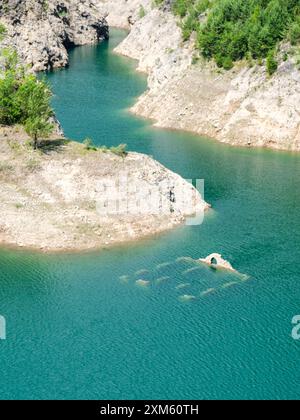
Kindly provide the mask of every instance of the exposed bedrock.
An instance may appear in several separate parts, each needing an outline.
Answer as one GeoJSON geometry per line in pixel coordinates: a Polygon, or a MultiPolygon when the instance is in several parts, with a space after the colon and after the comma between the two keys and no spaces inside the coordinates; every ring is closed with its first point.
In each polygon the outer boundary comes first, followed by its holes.
{"type": "Polygon", "coordinates": [[[116,52],[139,60],[138,69],[148,73],[149,90],[139,98],[132,111],[137,114],[153,120],[157,126],[190,131],[233,145],[251,147],[264,147],[283,150],[300,151],[300,115],[299,111],[300,91],[300,73],[296,55],[288,54],[290,46],[282,44],[278,55],[279,65],[278,70],[272,77],[268,76],[265,66],[256,64],[250,68],[243,62],[239,63],[230,71],[219,70],[214,63],[200,58],[196,64],[194,59],[195,49],[194,39],[183,43],[181,29],[167,2],[163,8],[153,8],[152,0],[102,0],[109,25],[130,28],[130,35],[117,47],[116,52]]]}
{"type": "Polygon", "coordinates": [[[99,6],[99,0],[92,1],[88,0],[66,0],[62,1],[56,0],[7,0],[0,3],[0,22],[7,28],[7,34],[1,46],[12,46],[17,49],[19,55],[22,61],[32,66],[34,71],[46,70],[66,66],[68,63],[68,49],[69,47],[96,43],[108,37],[108,26],[99,6]]]}

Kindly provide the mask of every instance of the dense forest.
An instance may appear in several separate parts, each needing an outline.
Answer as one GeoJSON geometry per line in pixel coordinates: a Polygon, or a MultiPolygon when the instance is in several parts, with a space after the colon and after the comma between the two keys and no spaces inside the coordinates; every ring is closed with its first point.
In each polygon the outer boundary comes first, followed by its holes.
{"type": "Polygon", "coordinates": [[[299,44],[300,38],[300,0],[174,0],[172,6],[174,13],[182,18],[183,37],[187,40],[193,32],[197,32],[197,45],[203,56],[209,59],[214,58],[219,66],[230,69],[236,61],[246,58],[250,60],[254,59],[261,60],[266,58],[268,70],[271,75],[277,70],[276,53],[279,43],[285,39],[293,45],[299,44]]]}

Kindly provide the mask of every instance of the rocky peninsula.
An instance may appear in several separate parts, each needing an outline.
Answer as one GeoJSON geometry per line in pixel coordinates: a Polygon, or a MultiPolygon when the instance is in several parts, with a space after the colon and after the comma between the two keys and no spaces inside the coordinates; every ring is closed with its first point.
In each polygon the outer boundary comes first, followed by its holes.
{"type": "Polygon", "coordinates": [[[90,149],[79,143],[67,141],[63,138],[49,140],[42,143],[39,150],[34,151],[29,144],[29,140],[21,127],[0,127],[0,244],[29,248],[45,251],[79,251],[110,247],[114,245],[136,240],[160,233],[183,223],[186,217],[208,209],[207,205],[193,186],[148,156],[135,153],[119,153],[118,150],[90,149]]]}
{"type": "MultiPolygon", "coordinates": [[[[28,135],[28,117],[19,106],[17,113],[23,112],[26,123],[26,133],[23,126],[14,124],[0,126],[0,244],[36,249],[44,251],[79,251],[107,247],[157,234],[183,223],[186,217],[203,212],[208,206],[193,186],[146,155],[126,152],[124,146],[109,149],[105,147],[97,148],[88,141],[85,145],[65,140],[55,119],[55,129],[48,140],[40,140],[38,148],[32,149],[32,139],[28,135]]],[[[0,19],[2,35],[1,47],[12,47],[17,51],[21,64],[28,64],[33,71],[54,69],[68,64],[68,47],[98,42],[108,37],[108,26],[98,3],[84,0],[73,1],[27,1],[9,0],[0,5],[0,19]]],[[[3,63],[3,83],[9,83],[9,74],[14,75],[17,89],[39,89],[38,81],[22,76],[23,67],[9,67],[8,61],[16,59],[12,53],[3,63]]],[[[3,110],[2,120],[13,118],[13,102],[25,99],[17,98],[10,90],[10,105],[3,110]]],[[[47,99],[41,103],[36,95],[37,104],[47,113],[47,99]]],[[[47,127],[42,118],[38,124],[47,127]]],[[[29,124],[37,124],[32,119],[29,124]]]]}

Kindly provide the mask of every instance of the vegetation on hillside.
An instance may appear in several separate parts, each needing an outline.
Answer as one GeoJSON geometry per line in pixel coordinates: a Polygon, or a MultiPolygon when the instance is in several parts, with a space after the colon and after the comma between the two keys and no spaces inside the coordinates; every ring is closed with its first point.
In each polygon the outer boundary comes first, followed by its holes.
{"type": "Polygon", "coordinates": [[[34,148],[38,148],[38,141],[40,137],[48,137],[53,130],[53,125],[49,122],[53,114],[50,104],[52,94],[50,88],[44,80],[38,80],[36,76],[26,71],[25,67],[20,64],[16,52],[9,49],[1,51],[0,78],[0,124],[5,125],[23,124],[28,135],[33,139],[34,148]]]}
{"type": "Polygon", "coordinates": [[[3,40],[6,34],[6,29],[4,25],[0,23],[0,42],[3,40]]]}
{"type": "Polygon", "coordinates": [[[83,142],[84,146],[87,151],[99,151],[105,153],[110,152],[120,157],[121,157],[125,158],[128,154],[127,149],[127,145],[125,144],[121,144],[117,146],[113,146],[109,148],[107,146],[103,145],[98,146],[94,144],[93,140],[89,138],[86,138],[83,142]]]}
{"type": "Polygon", "coordinates": [[[197,45],[203,56],[208,59],[214,58],[219,67],[230,69],[236,61],[246,58],[250,60],[255,59],[261,60],[266,58],[268,70],[271,75],[277,69],[276,52],[278,45],[282,40],[287,40],[293,45],[300,43],[300,0],[174,0],[172,6],[174,13],[182,19],[183,36],[186,41],[195,30],[197,34],[197,45]]]}
{"type": "MultiPolygon", "coordinates": [[[[54,126],[52,122],[54,115],[51,105],[52,92],[49,86],[44,79],[40,79],[26,69],[19,61],[16,51],[9,49],[3,49],[0,53],[0,125],[11,126],[18,124],[23,125],[28,135],[32,138],[34,150],[40,147],[40,138],[46,139],[53,132],[54,126]]],[[[126,157],[127,153],[125,144],[109,148],[105,146],[95,146],[91,139],[85,139],[84,144],[86,150],[92,150],[106,152],[110,152],[121,157],[126,157]]]]}

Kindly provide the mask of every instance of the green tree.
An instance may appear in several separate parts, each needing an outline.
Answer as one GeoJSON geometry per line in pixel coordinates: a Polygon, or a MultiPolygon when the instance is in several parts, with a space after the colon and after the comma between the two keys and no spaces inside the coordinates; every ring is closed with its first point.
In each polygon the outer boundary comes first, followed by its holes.
{"type": "Polygon", "coordinates": [[[0,42],[3,41],[3,40],[5,37],[7,31],[6,30],[5,26],[2,24],[0,24],[0,42]]]}
{"type": "MultiPolygon", "coordinates": [[[[52,95],[48,85],[43,81],[37,81],[29,90],[29,95],[26,101],[26,117],[24,123],[25,129],[28,135],[32,138],[33,142],[34,149],[37,149],[39,146],[39,139],[42,137],[48,137],[53,131],[54,126],[49,121],[53,115],[53,111],[50,105],[51,97],[52,95]]],[[[27,83],[31,84],[31,80],[27,83]]],[[[26,91],[26,88],[23,89],[26,91]]]]}
{"type": "Polygon", "coordinates": [[[267,71],[270,76],[274,74],[277,70],[278,66],[278,62],[277,62],[275,57],[275,53],[274,51],[270,51],[268,54],[267,59],[267,71]]]}
{"type": "Polygon", "coordinates": [[[18,122],[20,115],[20,111],[17,104],[15,100],[16,99],[15,95],[18,90],[22,80],[23,74],[22,69],[18,67],[18,59],[17,54],[14,50],[4,49],[2,52],[3,70],[1,75],[0,73],[0,124],[10,125],[18,122]]]}
{"type": "Polygon", "coordinates": [[[10,73],[7,73],[4,78],[0,78],[0,124],[11,125],[17,122],[19,117],[19,113],[17,108],[15,105],[15,93],[18,87],[18,84],[14,76],[10,73]]]}
{"type": "Polygon", "coordinates": [[[185,15],[187,14],[189,7],[193,4],[193,0],[175,0],[172,7],[175,14],[180,16],[181,17],[187,16],[185,15]]]}
{"type": "Polygon", "coordinates": [[[47,137],[53,130],[53,125],[50,121],[53,114],[50,104],[52,94],[50,88],[44,81],[38,80],[36,76],[27,72],[24,66],[20,65],[16,51],[9,49],[4,49],[1,53],[2,69],[0,72],[0,124],[11,125],[18,123],[24,124],[27,133],[32,137],[35,150],[39,144],[39,138],[43,136],[47,137]]]}
{"type": "Polygon", "coordinates": [[[297,21],[292,24],[289,31],[289,39],[292,45],[295,45],[300,42],[300,18],[298,18],[297,21]]]}

